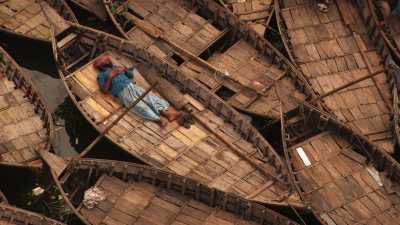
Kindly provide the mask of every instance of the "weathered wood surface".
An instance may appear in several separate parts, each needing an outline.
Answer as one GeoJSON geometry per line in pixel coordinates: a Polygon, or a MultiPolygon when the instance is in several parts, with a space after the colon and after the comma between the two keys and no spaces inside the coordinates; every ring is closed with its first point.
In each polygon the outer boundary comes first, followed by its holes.
{"type": "Polygon", "coordinates": [[[391,51],[397,60],[400,60],[400,24],[397,17],[392,18],[386,21],[383,27],[380,26],[380,24],[383,20],[382,12],[379,6],[379,2],[374,0],[369,0],[362,3],[364,10],[366,20],[372,24],[370,28],[375,34],[375,30],[377,31],[376,33],[385,43],[391,51]]]}
{"type": "Polygon", "coordinates": [[[103,21],[106,21],[108,18],[108,16],[103,4],[102,5],[102,0],[71,0],[71,2],[72,2],[79,6],[83,9],[93,14],[103,21]]]}
{"type": "Polygon", "coordinates": [[[206,224],[229,224],[233,225],[246,224],[258,224],[293,225],[297,223],[271,210],[256,203],[248,201],[231,194],[225,193],[217,189],[207,187],[194,180],[171,173],[146,166],[128,163],[104,160],[86,159],[72,161],[62,176],[56,180],[64,197],[86,224],[206,224]],[[83,192],[94,185],[105,193],[106,199],[91,209],[87,209],[82,203],[82,196],[83,192]]]}
{"type": "Polygon", "coordinates": [[[69,29],[70,34],[64,34],[65,38],[76,32],[82,33],[61,49],[57,43],[53,43],[60,68],[61,75],[73,101],[91,124],[101,133],[122,111],[122,106],[117,99],[100,92],[96,79],[98,72],[94,69],[92,62],[87,55],[93,53],[94,58],[104,53],[111,57],[115,65],[130,67],[135,64],[138,69],[134,75],[136,83],[147,90],[149,85],[146,78],[156,77],[164,82],[169,83],[168,88],[160,88],[154,93],[162,96],[171,102],[175,102],[168,93],[172,91],[186,103],[183,107],[193,109],[194,123],[190,128],[185,128],[176,122],[169,123],[163,130],[154,122],[144,120],[131,112],[126,115],[107,133],[106,137],[128,153],[155,167],[166,169],[202,182],[211,187],[215,187],[225,191],[232,192],[249,199],[280,205],[287,205],[286,198],[293,205],[301,207],[298,197],[288,192],[289,187],[286,181],[286,172],[279,157],[272,147],[250,123],[232,108],[196,82],[185,75],[176,68],[162,61],[142,48],[131,43],[107,34],[70,23],[72,29],[69,29]],[[74,66],[77,59],[83,66],[74,66]],[[68,52],[75,52],[72,57],[68,52]],[[99,46],[95,47],[96,42],[99,46]]]}
{"type": "Polygon", "coordinates": [[[0,224],[3,225],[18,225],[22,224],[39,225],[65,225],[65,224],[55,220],[53,220],[42,215],[14,207],[4,204],[0,204],[0,224]]]}
{"type": "MultiPolygon", "coordinates": [[[[385,68],[382,58],[369,39],[369,35],[357,8],[351,1],[337,0],[332,2],[329,6],[328,13],[320,13],[312,1],[297,2],[288,0],[282,0],[278,6],[278,20],[283,20],[279,27],[283,33],[283,38],[292,59],[301,69],[316,93],[322,95],[344,84],[363,76],[385,68]]],[[[356,84],[338,92],[326,97],[323,101],[327,107],[336,117],[364,135],[390,153],[393,153],[396,138],[392,133],[391,124],[391,114],[392,106],[391,87],[388,82],[391,78],[386,72],[356,84]]]]}
{"type": "Polygon", "coordinates": [[[400,173],[400,165],[384,151],[376,149],[367,139],[363,138],[350,129],[327,114],[323,114],[306,106],[293,115],[303,119],[294,123],[293,117],[287,117],[283,124],[286,130],[283,134],[286,147],[285,150],[289,153],[292,170],[300,195],[311,207],[315,215],[325,224],[335,225],[348,224],[400,224],[398,217],[400,212],[399,203],[400,186],[397,177],[400,173]]]}
{"type": "Polygon", "coordinates": [[[206,86],[234,107],[242,111],[275,119],[279,117],[279,103],[275,92],[276,80],[283,80],[281,89],[285,90],[300,99],[305,99],[304,94],[296,89],[294,84],[298,79],[293,65],[281,55],[274,49],[267,50],[257,42],[252,43],[237,32],[239,30],[249,36],[257,36],[262,37],[247,27],[239,27],[239,20],[232,14],[227,14],[228,10],[223,8],[213,1],[199,1],[194,4],[184,0],[174,0],[170,1],[160,0],[148,1],[130,0],[128,1],[115,1],[105,5],[115,25],[126,38],[131,40],[136,44],[147,49],[158,57],[164,59],[190,75],[196,80],[206,86]],[[177,46],[195,57],[188,57],[175,47],[177,46]],[[211,12],[201,4],[206,4],[219,12],[211,12]],[[135,26],[126,25],[126,21],[134,21],[135,26]],[[198,8],[207,12],[200,15],[198,8]],[[203,54],[210,55],[205,58],[199,58],[203,54]],[[266,55],[266,51],[272,51],[272,55],[266,55]],[[230,26],[226,26],[230,23],[234,23],[230,26]]]}
{"type": "Polygon", "coordinates": [[[245,22],[248,22],[250,26],[254,29],[263,37],[269,24],[271,18],[274,11],[273,0],[245,0],[243,1],[226,1],[225,5],[236,15],[237,15],[239,19],[245,22]]]}
{"type": "Polygon", "coordinates": [[[50,31],[50,27],[41,9],[40,4],[46,3],[55,8],[60,15],[67,19],[71,21],[78,22],[77,21],[72,11],[65,2],[64,0],[9,0],[5,1],[0,1],[0,30],[17,34],[23,36],[44,41],[49,41],[51,36],[50,31]]]}
{"type": "Polygon", "coordinates": [[[34,150],[41,150],[48,151],[50,147],[50,141],[52,134],[52,121],[51,116],[44,105],[39,94],[35,90],[27,76],[10,56],[6,53],[4,49],[0,48],[0,140],[0,163],[15,165],[24,165],[28,166],[29,163],[39,158],[34,150]]]}

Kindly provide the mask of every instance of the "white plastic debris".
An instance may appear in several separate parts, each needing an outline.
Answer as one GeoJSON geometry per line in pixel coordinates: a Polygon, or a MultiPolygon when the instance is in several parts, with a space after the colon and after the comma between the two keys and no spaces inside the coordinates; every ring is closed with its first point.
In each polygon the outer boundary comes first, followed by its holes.
{"type": "Polygon", "coordinates": [[[38,196],[44,193],[46,191],[44,189],[40,187],[35,187],[37,188],[32,189],[32,193],[34,196],[38,196]]]}
{"type": "Polygon", "coordinates": [[[304,151],[305,150],[301,147],[297,147],[299,148],[296,148],[296,150],[298,154],[303,162],[305,166],[310,166],[311,164],[311,163],[308,157],[304,151]]]}
{"type": "Polygon", "coordinates": [[[83,204],[87,209],[91,209],[95,207],[100,202],[105,200],[106,198],[106,197],[103,191],[96,187],[92,187],[85,191],[84,195],[83,204]]]}
{"type": "Polygon", "coordinates": [[[368,172],[375,181],[376,182],[378,186],[383,187],[383,183],[381,179],[378,171],[373,167],[369,166],[368,168],[367,166],[367,170],[368,172]]]}

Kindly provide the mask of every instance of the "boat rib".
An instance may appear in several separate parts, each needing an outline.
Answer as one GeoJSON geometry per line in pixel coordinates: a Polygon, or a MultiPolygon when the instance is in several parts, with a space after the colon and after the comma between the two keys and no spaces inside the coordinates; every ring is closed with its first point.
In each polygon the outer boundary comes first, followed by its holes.
{"type": "Polygon", "coordinates": [[[0,203],[0,224],[3,225],[18,225],[22,224],[37,225],[67,225],[65,224],[60,222],[46,217],[42,215],[21,209],[2,203],[0,203]]]}
{"type": "Polygon", "coordinates": [[[194,1],[182,0],[155,0],[149,1],[129,0],[127,1],[105,1],[106,8],[113,22],[124,37],[145,48],[159,57],[174,65],[178,66],[180,70],[192,76],[195,80],[204,85],[231,105],[243,112],[274,119],[279,118],[279,101],[275,92],[275,87],[279,84],[282,90],[284,90],[300,99],[313,98],[313,94],[308,92],[309,88],[304,88],[307,84],[293,65],[286,58],[258,33],[240,20],[227,9],[210,0],[198,0],[194,1]],[[294,87],[299,86],[299,90],[294,87]],[[280,80],[284,82],[276,82],[280,80]]]}
{"type": "Polygon", "coordinates": [[[386,152],[370,142],[369,140],[332,116],[326,113],[322,112],[306,103],[290,113],[282,116],[282,134],[286,158],[292,175],[291,179],[303,200],[310,206],[316,216],[324,224],[336,225],[347,224],[400,224],[398,217],[399,213],[400,187],[399,183],[400,173],[400,165],[386,152]]]}
{"type": "Polygon", "coordinates": [[[219,190],[205,186],[194,180],[150,167],[136,164],[105,160],[81,159],[72,161],[64,172],[56,181],[64,198],[85,224],[230,224],[234,225],[245,224],[253,225],[258,224],[295,225],[296,223],[285,217],[265,207],[258,204],[219,190]],[[95,187],[102,192],[106,199],[100,202],[91,209],[86,208],[83,202],[83,197],[86,190],[95,187]]]}
{"type": "Polygon", "coordinates": [[[49,42],[51,36],[50,27],[41,9],[41,4],[46,3],[52,7],[61,15],[66,19],[77,23],[77,21],[72,11],[64,0],[9,0],[5,1],[0,1],[0,31],[7,32],[32,39],[49,42]]]}
{"type": "Polygon", "coordinates": [[[44,104],[41,96],[35,89],[27,75],[11,57],[5,50],[0,47],[0,140],[0,164],[4,164],[18,166],[32,166],[34,161],[40,157],[36,154],[35,150],[49,151],[53,128],[51,115],[44,104]]]}
{"type": "MultiPolygon", "coordinates": [[[[378,49],[373,46],[367,28],[359,14],[358,8],[353,1],[337,0],[330,2],[328,13],[321,13],[312,0],[297,2],[286,0],[276,1],[277,19],[284,43],[291,58],[302,71],[316,93],[322,96],[329,92],[322,100],[327,109],[340,120],[367,137],[376,144],[389,153],[394,153],[398,132],[394,133],[391,125],[392,110],[398,108],[395,104],[398,98],[397,89],[393,90],[394,84],[393,80],[394,70],[390,68],[388,58],[383,58],[378,49]],[[383,72],[343,89],[336,88],[365,76],[373,74],[378,71],[383,72]],[[297,19],[300,15],[302,19],[297,19]]],[[[394,127],[398,127],[397,122],[394,127]]]]}
{"type": "Polygon", "coordinates": [[[136,83],[146,89],[156,81],[160,84],[153,93],[159,94],[171,103],[172,107],[189,112],[195,122],[188,129],[175,122],[169,123],[163,130],[155,122],[144,120],[130,111],[104,135],[115,144],[130,154],[157,168],[162,168],[194,179],[212,187],[218,188],[224,191],[233,192],[245,198],[271,204],[302,206],[297,196],[290,192],[290,187],[287,182],[287,172],[279,156],[273,148],[251,124],[247,119],[203,86],[184,74],[175,67],[163,61],[146,50],[130,42],[102,32],[72,23],[66,22],[70,27],[53,39],[53,47],[59,71],[72,100],[88,121],[101,133],[121,114],[124,108],[117,99],[108,94],[103,94],[99,89],[96,78],[98,73],[93,66],[93,60],[102,55],[108,55],[115,65],[130,67],[134,66],[139,70],[133,75],[136,83]]]}

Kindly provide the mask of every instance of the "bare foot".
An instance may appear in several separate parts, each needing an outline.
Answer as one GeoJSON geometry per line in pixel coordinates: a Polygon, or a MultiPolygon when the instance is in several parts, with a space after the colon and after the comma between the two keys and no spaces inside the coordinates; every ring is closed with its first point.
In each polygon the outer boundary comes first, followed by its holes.
{"type": "Polygon", "coordinates": [[[161,117],[159,121],[157,121],[157,123],[161,128],[165,128],[166,127],[168,123],[166,119],[162,117],[161,117]]]}
{"type": "Polygon", "coordinates": [[[182,113],[175,110],[174,108],[170,107],[160,113],[167,118],[169,122],[170,122],[174,121],[180,118],[182,114],[182,113]]]}

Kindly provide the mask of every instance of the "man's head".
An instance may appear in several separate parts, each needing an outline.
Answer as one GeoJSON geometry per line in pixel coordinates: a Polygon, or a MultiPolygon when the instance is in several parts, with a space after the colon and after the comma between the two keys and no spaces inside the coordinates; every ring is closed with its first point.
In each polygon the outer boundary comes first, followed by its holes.
{"type": "Polygon", "coordinates": [[[107,69],[108,68],[112,68],[113,65],[111,59],[107,56],[101,56],[99,57],[95,60],[93,65],[96,69],[101,70],[107,69]]]}

